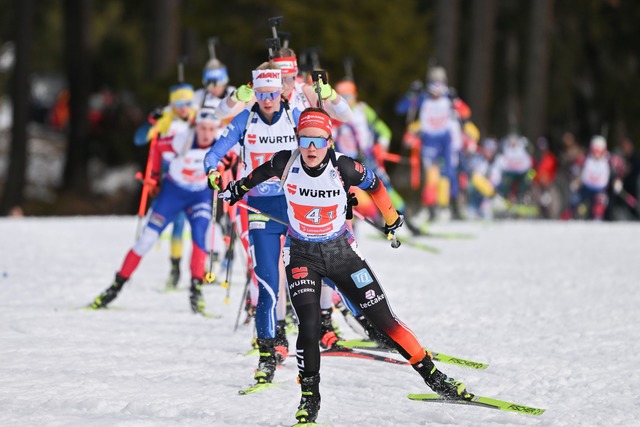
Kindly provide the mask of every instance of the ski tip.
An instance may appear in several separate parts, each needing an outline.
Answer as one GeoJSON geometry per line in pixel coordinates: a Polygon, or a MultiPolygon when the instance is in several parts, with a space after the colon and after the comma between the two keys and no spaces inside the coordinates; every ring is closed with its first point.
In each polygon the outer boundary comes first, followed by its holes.
{"type": "Polygon", "coordinates": [[[220,319],[223,317],[222,315],[209,312],[205,312],[201,314],[206,318],[220,319]]]}
{"type": "Polygon", "coordinates": [[[244,389],[239,390],[238,393],[241,395],[245,395],[254,393],[268,389],[273,387],[277,385],[279,383],[256,383],[244,389]]]}
{"type": "Polygon", "coordinates": [[[536,416],[542,415],[547,409],[538,408],[492,398],[474,394],[472,400],[453,399],[449,399],[433,393],[429,393],[427,394],[408,394],[407,397],[412,400],[427,402],[437,402],[455,404],[471,405],[510,412],[536,416]]]}

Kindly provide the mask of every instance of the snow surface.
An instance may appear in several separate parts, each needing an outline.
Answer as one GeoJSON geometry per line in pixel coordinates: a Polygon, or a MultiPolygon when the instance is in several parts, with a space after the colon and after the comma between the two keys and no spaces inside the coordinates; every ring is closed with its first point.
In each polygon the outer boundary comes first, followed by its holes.
{"type": "MultiPolygon", "coordinates": [[[[465,382],[472,392],[548,409],[541,418],[481,408],[409,401],[406,393],[429,391],[412,368],[349,358],[323,358],[321,374],[322,407],[318,421],[324,426],[569,426],[638,425],[640,377],[640,279],[639,246],[640,226],[632,223],[501,222],[435,224],[434,231],[471,232],[473,240],[422,238],[422,242],[442,249],[436,255],[405,246],[393,251],[385,241],[371,238],[365,225],[360,228],[362,249],[382,282],[396,314],[433,350],[491,364],[484,372],[439,363],[441,370],[465,382]]],[[[239,266],[232,282],[231,303],[224,305],[224,289],[212,285],[204,291],[209,308],[224,316],[216,320],[190,314],[187,292],[160,293],[169,269],[167,242],[163,242],[147,256],[110,311],[79,310],[108,285],[134,238],[136,217],[0,218],[0,273],[0,426],[284,426],[293,424],[299,396],[294,358],[275,375],[281,386],[258,394],[239,396],[237,391],[251,382],[257,356],[241,356],[248,349],[252,333],[248,326],[233,332],[245,272],[239,266]]],[[[337,314],[343,334],[354,339],[356,335],[337,314]]]]}

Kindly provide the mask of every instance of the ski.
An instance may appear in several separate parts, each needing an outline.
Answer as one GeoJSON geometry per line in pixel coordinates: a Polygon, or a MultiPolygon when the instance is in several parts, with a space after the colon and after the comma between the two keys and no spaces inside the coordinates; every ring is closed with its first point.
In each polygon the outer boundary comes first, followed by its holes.
{"type": "MultiPolygon", "coordinates": [[[[404,238],[400,236],[399,240],[401,243],[401,245],[406,245],[417,249],[436,254],[440,253],[440,249],[423,243],[415,241],[408,237],[404,238]]],[[[366,237],[377,239],[382,239],[387,240],[387,237],[379,234],[370,234],[366,237]]]]}
{"type": "Polygon", "coordinates": [[[167,286],[167,287],[159,289],[157,289],[157,292],[161,294],[169,294],[179,292],[187,291],[189,289],[185,288],[181,288],[177,287],[167,286]]]}
{"type": "Polygon", "coordinates": [[[259,353],[259,349],[257,348],[252,348],[252,349],[244,353],[242,353],[243,356],[256,355],[260,354],[259,353]]]}
{"type": "Polygon", "coordinates": [[[246,388],[240,390],[237,392],[241,395],[245,395],[254,393],[269,389],[274,387],[278,385],[280,383],[275,383],[271,382],[273,383],[257,383],[250,386],[246,388]]]}
{"type": "Polygon", "coordinates": [[[223,316],[219,314],[217,314],[210,312],[206,312],[200,312],[196,314],[201,314],[202,316],[206,318],[221,319],[223,316]]]}
{"type": "Polygon", "coordinates": [[[127,308],[119,306],[115,306],[105,307],[95,308],[90,305],[86,305],[88,306],[77,307],[70,309],[73,311],[122,311],[127,310],[127,308]]]}
{"type": "MultiPolygon", "coordinates": [[[[129,310],[128,308],[119,306],[112,306],[96,308],[91,307],[91,305],[80,307],[70,309],[73,311],[79,311],[77,310],[86,311],[102,311],[106,312],[111,311],[124,311],[129,310]]],[[[207,318],[217,319],[221,319],[223,316],[219,314],[203,311],[205,312],[201,312],[195,313],[207,318]]]]}
{"type": "Polygon", "coordinates": [[[489,365],[485,363],[477,362],[448,355],[441,353],[435,352],[430,350],[426,350],[431,354],[433,360],[438,361],[444,363],[456,365],[478,370],[482,370],[487,369],[489,365]]]}
{"type": "Polygon", "coordinates": [[[381,355],[368,352],[353,348],[339,348],[326,350],[321,352],[321,356],[328,356],[333,357],[337,356],[357,358],[369,360],[379,361],[388,363],[400,365],[409,365],[408,362],[399,360],[381,355]]]}
{"type": "Polygon", "coordinates": [[[406,396],[411,400],[427,402],[435,402],[478,406],[487,408],[536,416],[542,415],[545,411],[545,409],[537,408],[524,405],[482,396],[476,395],[470,400],[460,400],[443,398],[443,397],[437,394],[410,394],[406,396]]]}
{"type": "MultiPolygon", "coordinates": [[[[457,365],[473,369],[482,370],[488,368],[488,364],[465,359],[426,349],[431,355],[433,360],[444,363],[457,365]]],[[[366,340],[354,339],[352,340],[342,340],[337,342],[337,345],[351,349],[366,349],[378,351],[383,351],[396,353],[396,350],[378,346],[377,342],[366,340]]]]}
{"type": "Polygon", "coordinates": [[[475,239],[475,235],[471,233],[442,232],[437,232],[429,231],[429,225],[424,224],[417,229],[418,233],[414,233],[415,237],[423,236],[427,237],[447,239],[457,239],[466,240],[475,239]]]}
{"type": "Polygon", "coordinates": [[[303,422],[301,423],[297,423],[291,426],[294,427],[299,427],[314,426],[318,426],[320,425],[314,422],[303,422]]]}

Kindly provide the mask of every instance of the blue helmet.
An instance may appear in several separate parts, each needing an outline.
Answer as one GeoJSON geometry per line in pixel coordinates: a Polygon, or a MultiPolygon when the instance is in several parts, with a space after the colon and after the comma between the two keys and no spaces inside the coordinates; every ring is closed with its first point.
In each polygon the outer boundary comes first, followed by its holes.
{"type": "Polygon", "coordinates": [[[229,78],[226,66],[217,59],[212,59],[204,66],[203,73],[202,82],[204,86],[213,85],[225,85],[229,82],[229,78]]]}

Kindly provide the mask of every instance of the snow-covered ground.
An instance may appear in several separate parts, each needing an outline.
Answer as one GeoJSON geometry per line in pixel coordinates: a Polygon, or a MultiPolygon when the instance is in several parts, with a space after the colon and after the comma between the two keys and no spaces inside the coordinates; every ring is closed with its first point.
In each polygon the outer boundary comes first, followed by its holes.
{"type": "MultiPolygon", "coordinates": [[[[474,240],[422,238],[423,242],[441,249],[438,255],[405,246],[393,251],[385,241],[370,238],[366,226],[361,226],[361,246],[383,283],[395,312],[431,349],[491,364],[485,372],[439,364],[446,373],[465,381],[470,391],[548,409],[540,418],[479,408],[414,402],[405,398],[406,393],[428,391],[417,374],[407,367],[347,358],[323,358],[321,374],[322,407],[318,421],[323,426],[535,426],[635,426],[640,415],[640,309],[640,226],[632,223],[577,223],[514,222],[489,224],[471,223],[437,224],[433,230],[474,233],[474,240]]],[[[149,254],[110,310],[94,312],[79,310],[108,285],[133,240],[136,224],[135,217],[0,218],[0,426],[280,426],[293,424],[299,395],[294,359],[276,373],[281,386],[261,393],[241,397],[236,391],[251,382],[257,356],[241,356],[249,347],[251,328],[233,329],[245,273],[238,267],[232,283],[231,304],[224,305],[224,289],[210,285],[205,291],[209,309],[224,316],[219,319],[202,318],[189,313],[187,292],[161,293],[169,267],[167,241],[149,254]]],[[[337,315],[344,336],[357,337],[337,315]]]]}

